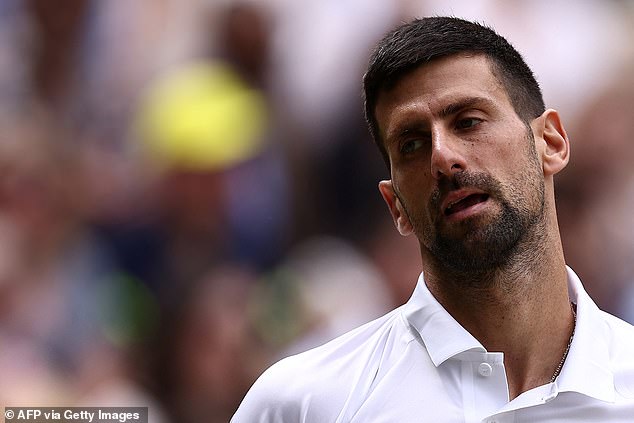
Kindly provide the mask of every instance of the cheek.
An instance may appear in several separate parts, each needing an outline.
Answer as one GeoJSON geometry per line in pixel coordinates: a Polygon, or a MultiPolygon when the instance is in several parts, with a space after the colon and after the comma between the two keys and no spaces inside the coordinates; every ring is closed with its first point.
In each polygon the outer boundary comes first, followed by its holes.
{"type": "Polygon", "coordinates": [[[506,179],[511,189],[511,193],[515,198],[515,203],[528,204],[534,204],[538,205],[542,200],[544,188],[543,185],[543,174],[541,170],[541,166],[537,160],[533,155],[527,156],[525,152],[524,156],[515,159],[515,166],[506,169],[507,174],[506,179]]]}
{"type": "MultiPolygon", "coordinates": [[[[500,176],[504,175],[507,180],[512,180],[525,172],[530,168],[534,167],[534,154],[529,150],[529,146],[526,139],[518,139],[507,133],[505,137],[501,137],[500,142],[488,144],[491,148],[487,154],[494,169],[491,169],[500,176]]],[[[478,163],[483,154],[476,154],[475,163],[478,163]]]]}
{"type": "Polygon", "coordinates": [[[520,152],[524,151],[523,146],[518,145],[518,141],[509,134],[504,134],[495,138],[496,140],[491,139],[487,136],[487,142],[482,144],[487,147],[488,153],[494,162],[499,162],[505,164],[511,164],[517,161],[520,156],[520,152]]]}
{"type": "Polygon", "coordinates": [[[428,207],[431,193],[431,188],[429,185],[428,178],[421,178],[421,173],[409,175],[403,174],[393,180],[410,221],[420,221],[421,219],[427,222],[430,220],[428,207]]]}

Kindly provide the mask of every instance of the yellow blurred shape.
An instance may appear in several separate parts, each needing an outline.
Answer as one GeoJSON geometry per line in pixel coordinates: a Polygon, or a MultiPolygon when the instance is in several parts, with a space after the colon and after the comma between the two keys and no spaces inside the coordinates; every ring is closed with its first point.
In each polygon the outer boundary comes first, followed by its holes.
{"type": "Polygon", "coordinates": [[[191,64],[160,78],[151,86],[141,107],[138,124],[141,137],[151,157],[164,166],[196,170],[221,170],[246,160],[257,154],[262,145],[262,136],[266,126],[267,114],[264,98],[260,92],[247,86],[236,73],[227,66],[218,62],[191,64]]]}

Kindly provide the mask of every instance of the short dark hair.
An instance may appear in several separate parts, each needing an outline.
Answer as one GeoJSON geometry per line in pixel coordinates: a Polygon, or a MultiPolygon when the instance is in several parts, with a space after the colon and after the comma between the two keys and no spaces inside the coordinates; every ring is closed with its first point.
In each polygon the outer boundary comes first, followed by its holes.
{"type": "Polygon", "coordinates": [[[368,68],[363,78],[365,102],[365,116],[371,134],[390,170],[389,156],[380,136],[375,113],[376,102],[380,93],[391,88],[409,72],[436,59],[460,53],[469,53],[484,54],[492,63],[492,71],[503,85],[518,117],[527,123],[541,115],[545,109],[542,93],[533,73],[520,54],[507,40],[485,25],[453,17],[426,17],[405,23],[386,34],[378,44],[370,58],[368,68]]]}

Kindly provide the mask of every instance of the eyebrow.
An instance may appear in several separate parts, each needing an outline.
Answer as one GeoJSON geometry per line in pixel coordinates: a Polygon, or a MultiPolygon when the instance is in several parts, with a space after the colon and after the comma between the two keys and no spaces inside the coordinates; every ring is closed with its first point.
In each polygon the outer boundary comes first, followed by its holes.
{"type": "Polygon", "coordinates": [[[442,118],[452,115],[460,111],[474,106],[479,105],[493,106],[493,101],[488,98],[482,97],[469,97],[457,101],[446,106],[440,111],[439,116],[442,118]]]}
{"type": "MultiPolygon", "coordinates": [[[[492,107],[496,106],[490,98],[478,96],[473,96],[460,99],[443,107],[437,115],[441,118],[445,118],[461,111],[478,105],[483,106],[492,107]]],[[[409,120],[400,124],[390,133],[386,134],[386,141],[394,139],[399,139],[413,133],[428,133],[429,129],[419,122],[411,122],[409,120]]]]}

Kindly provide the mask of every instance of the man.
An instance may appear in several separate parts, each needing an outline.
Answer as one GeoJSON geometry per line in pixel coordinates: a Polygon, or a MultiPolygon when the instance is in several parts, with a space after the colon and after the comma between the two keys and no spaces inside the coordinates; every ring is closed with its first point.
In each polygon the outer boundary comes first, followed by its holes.
{"type": "Polygon", "coordinates": [[[569,141],[557,111],[545,108],[537,81],[517,51],[491,29],[455,18],[433,17],[406,23],[386,36],[375,51],[364,79],[367,121],[390,170],[391,180],[380,182],[379,189],[401,234],[418,237],[424,269],[411,299],[400,308],[318,348],[281,361],[261,375],[235,414],[234,422],[634,422],[634,327],[597,309],[575,274],[566,266],[560,240],[555,207],[553,176],[565,167],[569,158],[569,141]]]}

